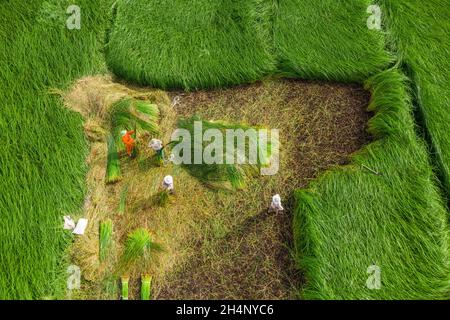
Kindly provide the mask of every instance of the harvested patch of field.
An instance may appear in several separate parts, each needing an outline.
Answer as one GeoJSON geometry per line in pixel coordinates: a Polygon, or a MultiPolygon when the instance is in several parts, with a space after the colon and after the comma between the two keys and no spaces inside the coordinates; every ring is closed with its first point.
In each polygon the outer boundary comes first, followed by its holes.
{"type": "Polygon", "coordinates": [[[212,299],[294,299],[302,278],[294,266],[290,251],[292,238],[292,190],[305,186],[321,172],[335,165],[347,163],[349,154],[361,148],[369,139],[364,127],[370,115],[365,110],[369,97],[360,87],[289,80],[272,80],[252,85],[213,91],[201,91],[187,94],[179,93],[180,101],[175,107],[178,114],[186,117],[196,114],[208,119],[257,125],[280,130],[281,156],[280,171],[276,176],[261,177],[251,182],[247,190],[224,198],[211,222],[211,233],[203,242],[198,244],[198,253],[163,284],[157,298],[212,299]],[[266,213],[271,195],[279,192],[285,201],[285,212],[276,215],[266,213]]]}
{"type": "MultiPolygon", "coordinates": [[[[370,96],[361,87],[288,80],[273,79],[251,85],[213,91],[200,91],[192,93],[174,92],[168,94],[154,89],[134,88],[112,83],[110,79],[93,78],[81,80],[74,88],[78,98],[95,94],[99,110],[105,110],[123,94],[157,104],[161,111],[161,136],[166,143],[176,126],[176,118],[197,115],[206,120],[218,120],[280,130],[280,170],[275,176],[258,176],[248,182],[247,189],[235,192],[209,189],[178,166],[156,166],[151,162],[152,154],[146,147],[149,135],[138,134],[139,156],[133,160],[121,157],[123,180],[113,185],[105,185],[106,151],[105,137],[91,138],[90,170],[87,178],[90,197],[84,213],[92,221],[86,235],[78,239],[73,248],[74,261],[81,267],[85,279],[79,298],[117,298],[118,291],[113,280],[109,282],[109,290],[105,291],[128,234],[137,228],[147,228],[165,251],[154,256],[150,268],[137,264],[126,273],[130,278],[130,298],[139,298],[139,277],[145,273],[153,275],[153,297],[157,299],[220,299],[224,298],[243,299],[283,299],[296,298],[301,279],[290,252],[292,237],[293,190],[305,186],[321,172],[333,166],[347,163],[350,155],[370,140],[364,129],[370,114],[365,111],[370,96]],[[114,225],[114,254],[101,265],[98,261],[98,222],[111,218],[114,225]],[[161,188],[161,181],[165,174],[174,175],[176,192],[164,208],[154,200],[161,188]],[[274,193],[280,193],[286,210],[282,213],[272,214],[266,212],[274,193]],[[125,211],[122,215],[118,213],[120,195],[124,187],[128,188],[125,211]],[[100,86],[82,85],[84,81],[103,82],[100,86]]],[[[89,121],[104,130],[105,126],[101,116],[95,115],[89,121]]],[[[65,99],[69,107],[76,110],[77,103],[66,98],[73,96],[69,93],[65,99]]]]}

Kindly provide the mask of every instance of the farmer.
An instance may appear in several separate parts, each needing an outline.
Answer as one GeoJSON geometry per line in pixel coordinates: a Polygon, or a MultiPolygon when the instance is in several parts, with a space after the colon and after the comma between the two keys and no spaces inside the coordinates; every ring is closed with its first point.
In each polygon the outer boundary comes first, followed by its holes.
{"type": "Polygon", "coordinates": [[[127,154],[131,157],[132,155],[133,149],[135,145],[135,139],[133,139],[131,135],[135,133],[136,132],[133,130],[129,131],[125,130],[122,131],[121,132],[122,140],[126,147],[127,154]]]}
{"type": "Polygon", "coordinates": [[[159,159],[162,160],[163,160],[164,156],[163,145],[161,140],[153,138],[154,139],[151,139],[149,143],[149,147],[153,149],[156,153],[159,159]]]}
{"type": "Polygon", "coordinates": [[[279,194],[277,194],[272,197],[272,201],[269,210],[269,212],[273,212],[277,213],[284,210],[284,209],[281,204],[281,198],[279,194]]]}
{"type": "Polygon", "coordinates": [[[171,175],[168,175],[164,177],[163,182],[163,186],[164,190],[166,190],[171,193],[175,192],[174,191],[174,187],[173,178],[171,175]]]}

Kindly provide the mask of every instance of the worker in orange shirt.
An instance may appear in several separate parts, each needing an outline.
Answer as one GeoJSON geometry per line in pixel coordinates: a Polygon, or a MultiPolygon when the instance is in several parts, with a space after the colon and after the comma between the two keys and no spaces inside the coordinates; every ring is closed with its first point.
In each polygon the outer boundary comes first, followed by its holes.
{"type": "Polygon", "coordinates": [[[121,132],[122,138],[122,142],[125,144],[127,153],[131,158],[133,150],[133,149],[135,146],[135,139],[133,139],[131,135],[132,135],[136,132],[133,130],[130,131],[124,130],[122,131],[121,132]]]}

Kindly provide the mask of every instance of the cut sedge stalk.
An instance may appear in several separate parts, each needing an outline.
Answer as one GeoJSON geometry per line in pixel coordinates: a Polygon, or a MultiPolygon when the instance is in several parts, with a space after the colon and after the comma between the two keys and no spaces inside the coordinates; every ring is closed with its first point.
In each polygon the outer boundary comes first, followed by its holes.
{"type": "Polygon", "coordinates": [[[141,300],[150,300],[151,298],[151,287],[152,277],[149,275],[143,275],[141,278],[141,300]]]}
{"type": "Polygon", "coordinates": [[[125,276],[122,276],[121,279],[121,300],[128,300],[129,290],[129,277],[125,276]]]}
{"type": "Polygon", "coordinates": [[[126,205],[126,199],[128,192],[128,185],[126,185],[122,190],[120,194],[120,199],[118,209],[118,213],[121,215],[125,213],[126,205]]]}
{"type": "Polygon", "coordinates": [[[112,242],[113,223],[112,220],[108,219],[100,224],[99,237],[99,258],[100,262],[106,261],[105,260],[108,255],[111,248],[112,242]]]}
{"type": "Polygon", "coordinates": [[[108,154],[107,159],[106,182],[108,184],[118,182],[122,178],[121,176],[120,163],[115,141],[112,135],[109,135],[107,140],[108,154]]]}

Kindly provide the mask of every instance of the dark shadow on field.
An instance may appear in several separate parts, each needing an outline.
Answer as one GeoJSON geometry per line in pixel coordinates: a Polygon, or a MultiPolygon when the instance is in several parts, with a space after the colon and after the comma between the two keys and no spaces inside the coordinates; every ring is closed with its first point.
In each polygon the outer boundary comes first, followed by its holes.
{"type": "Polygon", "coordinates": [[[205,253],[194,256],[188,263],[183,272],[183,276],[177,277],[176,285],[165,286],[159,294],[157,299],[269,299],[293,299],[297,298],[295,294],[302,282],[301,272],[293,265],[290,250],[292,246],[291,216],[288,212],[276,213],[269,213],[265,210],[254,216],[247,219],[234,230],[223,238],[213,240],[214,251],[204,250],[199,245],[199,252],[205,253]]]}

